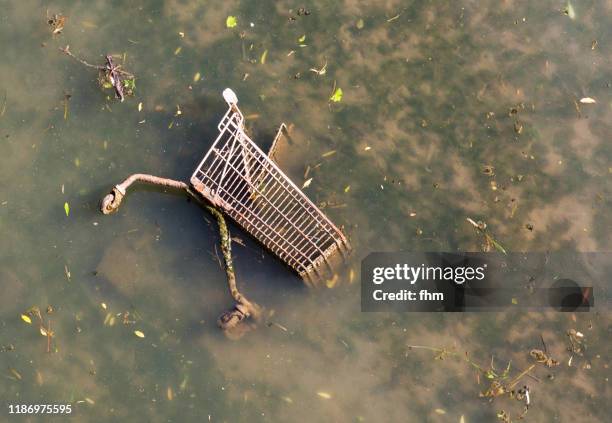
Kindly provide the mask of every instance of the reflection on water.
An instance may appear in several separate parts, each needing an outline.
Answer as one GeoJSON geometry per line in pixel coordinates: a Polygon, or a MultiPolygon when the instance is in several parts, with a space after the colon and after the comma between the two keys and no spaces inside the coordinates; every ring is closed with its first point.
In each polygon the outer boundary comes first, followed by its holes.
{"type": "Polygon", "coordinates": [[[278,262],[234,227],[247,246],[234,246],[239,283],[248,296],[274,313],[271,322],[234,343],[215,328],[215,319],[230,303],[215,252],[215,221],[183,197],[146,189],[135,189],[117,215],[102,218],[96,204],[110,186],[136,170],[185,180],[215,135],[217,120],[225,108],[219,92],[228,85],[238,93],[253,139],[268,143],[281,120],[293,125],[294,155],[285,167],[299,185],[307,168],[313,180],[306,192],[349,232],[355,251],[349,267],[356,273],[361,258],[375,250],[455,251],[480,249],[481,241],[465,218],[485,221],[497,240],[509,251],[572,249],[597,251],[610,249],[611,96],[609,1],[575,3],[571,17],[563,13],[563,3],[477,2],[348,2],[225,2],[213,5],[196,2],[137,2],[109,7],[108,2],[3,2],[0,31],[5,59],[0,64],[0,227],[2,235],[0,317],[0,397],[3,403],[75,403],[76,420],[181,421],[283,421],[288,420],[379,421],[449,421],[492,421],[500,408],[517,417],[522,405],[506,398],[489,402],[477,396],[487,386],[462,359],[434,360],[435,354],[407,346],[422,345],[469,351],[474,361],[503,368],[510,359],[516,373],[530,365],[529,349],[541,347],[541,335],[560,368],[538,368],[530,382],[533,402],[526,419],[537,421],[607,421],[610,314],[562,314],[393,315],[360,313],[358,283],[343,272],[338,288],[310,293],[278,262]],[[96,73],[57,51],[69,44],[72,52],[90,62],[102,63],[104,53],[124,55],[126,68],[137,75],[136,96],[121,104],[96,87],[96,73]],[[35,304],[55,334],[50,353],[36,321],[29,325],[18,317],[35,304]],[[582,331],[588,348],[568,366],[567,329],[582,331]],[[53,37],[44,17],[47,11],[68,16],[63,33],[53,37]],[[328,102],[334,86],[344,90],[341,103],[328,102]],[[225,28],[227,15],[237,16],[237,28],[225,28]],[[582,97],[594,97],[596,104],[579,103],[582,97]]]}

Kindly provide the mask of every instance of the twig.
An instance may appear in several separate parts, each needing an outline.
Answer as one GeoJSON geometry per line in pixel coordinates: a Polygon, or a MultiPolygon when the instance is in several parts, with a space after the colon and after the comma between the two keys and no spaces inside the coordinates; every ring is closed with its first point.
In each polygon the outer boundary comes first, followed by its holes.
{"type": "Polygon", "coordinates": [[[449,351],[445,349],[442,349],[433,347],[417,345],[408,345],[407,347],[410,349],[424,349],[436,352],[446,352],[448,353],[449,351]]]}
{"type": "Polygon", "coordinates": [[[65,48],[61,48],[60,46],[59,50],[61,51],[65,54],[71,57],[82,64],[88,67],[100,70],[105,70],[105,66],[99,66],[93,65],[89,63],[84,60],[77,57],[69,50],[69,46],[68,44],[65,48]]]}
{"type": "Polygon", "coordinates": [[[49,318],[48,322],[47,337],[47,353],[50,353],[51,351],[51,321],[49,318]]]}
{"type": "Polygon", "coordinates": [[[546,345],[542,334],[540,334],[541,341],[544,349],[544,351],[547,355],[548,354],[547,350],[547,346],[546,345]]]}
{"type": "MultiPolygon", "coordinates": [[[[69,49],[69,45],[65,46],[67,47],[61,48],[60,46],[59,50],[65,54],[71,57],[80,63],[88,67],[99,70],[104,71],[108,70],[106,66],[93,65],[78,57],[73,54],[69,49]]],[[[116,65],[118,66],[113,67],[113,71],[121,74],[126,76],[130,78],[134,78],[134,75],[128,72],[121,69],[121,65],[116,65]]]]}
{"type": "Polygon", "coordinates": [[[507,386],[507,390],[511,390],[520,380],[523,376],[527,375],[535,366],[535,364],[532,364],[530,367],[525,370],[515,377],[511,383],[507,386]]]}

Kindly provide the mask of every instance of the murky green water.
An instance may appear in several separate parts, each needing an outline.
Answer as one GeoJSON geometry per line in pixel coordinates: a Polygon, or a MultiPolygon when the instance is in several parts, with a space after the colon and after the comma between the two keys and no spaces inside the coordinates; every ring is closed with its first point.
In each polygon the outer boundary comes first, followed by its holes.
{"type": "Polygon", "coordinates": [[[532,404],[525,418],[530,421],[609,421],[610,313],[568,314],[361,314],[357,266],[370,251],[477,251],[483,242],[465,219],[483,220],[499,242],[509,251],[555,250],[602,251],[611,249],[612,97],[610,1],[576,1],[568,17],[563,2],[471,1],[222,2],[178,1],[0,2],[0,39],[4,57],[0,63],[0,378],[1,421],[9,419],[7,403],[73,403],[76,421],[461,421],[493,421],[501,408],[517,419],[523,405],[506,397],[491,402],[477,397],[488,386],[461,359],[434,360],[435,353],[407,348],[415,344],[467,351],[485,367],[493,354],[500,369],[511,359],[516,373],[530,364],[529,349],[541,347],[540,334],[560,366],[551,370],[539,366],[530,380],[532,404]],[[279,122],[293,123],[295,156],[286,168],[299,185],[308,166],[313,180],[306,193],[348,232],[355,250],[349,269],[340,276],[337,288],[309,292],[276,260],[234,227],[232,232],[247,242],[234,247],[239,285],[249,297],[273,312],[271,327],[264,325],[235,342],[225,338],[214,325],[218,314],[230,306],[224,274],[215,257],[216,232],[213,218],[183,197],[140,188],[133,191],[116,216],[101,216],[96,204],[112,185],[136,171],[186,180],[215,136],[216,124],[225,108],[220,92],[229,85],[237,92],[253,138],[268,144],[279,122]],[[137,96],[120,103],[97,87],[96,73],[57,51],[66,44],[80,58],[101,65],[103,53],[125,55],[125,68],[137,75],[137,96]],[[36,305],[54,333],[50,353],[36,321],[28,326],[19,315],[36,305]],[[582,331],[589,348],[568,366],[567,329],[582,331]],[[63,33],[52,38],[45,10],[69,16],[63,33]],[[341,103],[329,103],[334,83],[344,91],[341,103]],[[237,16],[237,28],[224,26],[228,15],[237,16]],[[304,6],[312,13],[298,16],[296,8],[304,6]],[[596,104],[579,103],[584,96],[596,99],[596,104]],[[327,65],[323,76],[311,71],[327,65]]]}

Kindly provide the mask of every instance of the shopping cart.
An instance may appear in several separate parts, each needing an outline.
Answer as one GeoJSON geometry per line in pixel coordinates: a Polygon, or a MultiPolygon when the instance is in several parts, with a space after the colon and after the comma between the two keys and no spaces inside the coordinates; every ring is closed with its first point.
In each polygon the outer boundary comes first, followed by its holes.
{"type": "MultiPolygon", "coordinates": [[[[229,107],[218,126],[220,133],[192,175],[190,183],[197,192],[228,215],[246,231],[300,275],[307,284],[316,284],[329,271],[333,272],[338,257],[345,257],[350,251],[350,246],[346,237],[300,189],[290,180],[269,155],[263,152],[246,134],[244,126],[244,117],[237,105],[238,101],[235,93],[229,88],[224,90],[223,95],[229,107]]],[[[277,143],[284,125],[282,125],[272,146],[277,143]]]]}

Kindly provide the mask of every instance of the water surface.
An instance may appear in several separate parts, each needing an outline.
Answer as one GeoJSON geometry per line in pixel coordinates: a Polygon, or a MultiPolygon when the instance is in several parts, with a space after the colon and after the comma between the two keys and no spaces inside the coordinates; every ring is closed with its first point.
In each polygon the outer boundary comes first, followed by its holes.
{"type": "Polygon", "coordinates": [[[296,2],[94,1],[32,1],[0,3],[0,37],[3,53],[0,69],[0,283],[0,398],[2,403],[74,403],[76,421],[460,421],[493,421],[501,408],[517,418],[522,404],[508,399],[484,400],[477,396],[487,386],[462,359],[435,360],[432,351],[408,349],[411,344],[463,350],[486,368],[493,356],[500,369],[511,359],[515,373],[531,364],[528,350],[541,347],[540,335],[562,366],[549,370],[539,366],[530,382],[533,403],[525,419],[536,421],[608,421],[611,318],[609,313],[395,314],[360,313],[358,262],[371,251],[479,251],[483,241],[465,219],[482,220],[507,251],[610,251],[612,79],[610,1],[577,1],[569,17],[564,2],[472,1],[296,2]],[[247,246],[233,246],[240,288],[270,312],[277,325],[263,326],[233,342],[217,330],[214,319],[231,304],[214,248],[219,239],[212,216],[183,197],[141,187],[132,191],[116,216],[102,216],[97,209],[99,199],[115,184],[134,171],[187,180],[215,136],[216,124],[226,107],[219,93],[228,86],[237,91],[251,136],[265,147],[281,121],[291,124],[294,154],[284,167],[300,186],[307,168],[313,181],[305,191],[350,236],[355,252],[333,289],[307,291],[296,277],[237,228],[230,228],[247,246]],[[135,97],[120,103],[97,86],[96,72],[59,53],[65,45],[89,62],[102,64],[106,52],[124,57],[124,67],[137,76],[135,97]],[[35,322],[28,326],[19,316],[35,304],[55,331],[50,354],[35,322]],[[589,348],[569,365],[566,330],[582,331],[589,348]],[[52,37],[46,12],[68,16],[63,33],[52,37]],[[334,86],[344,90],[341,103],[329,102],[334,86]],[[236,15],[238,26],[228,29],[225,18],[236,15]],[[584,96],[596,99],[596,104],[579,103],[584,96]],[[311,13],[298,15],[299,6],[311,13]]]}

